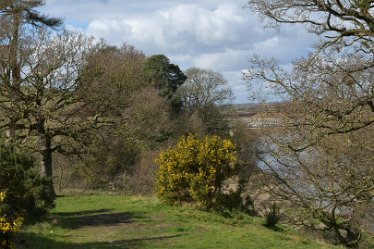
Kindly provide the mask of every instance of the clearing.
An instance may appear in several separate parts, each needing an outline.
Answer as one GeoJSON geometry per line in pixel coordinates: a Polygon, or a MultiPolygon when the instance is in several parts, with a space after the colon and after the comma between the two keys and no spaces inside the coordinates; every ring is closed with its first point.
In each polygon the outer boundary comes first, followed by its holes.
{"type": "Polygon", "coordinates": [[[190,207],[169,206],[161,203],[156,199],[151,197],[137,197],[102,195],[91,195],[87,196],[71,196],[57,198],[56,207],[52,212],[54,219],[49,223],[43,223],[31,226],[25,226],[19,237],[17,248],[58,249],[91,249],[126,248],[130,249],[145,248],[159,249],[176,248],[211,249],[284,248],[290,249],[305,248],[341,248],[314,241],[306,238],[289,228],[281,227],[276,231],[263,227],[263,220],[259,218],[254,218],[241,213],[235,213],[228,217],[196,210],[190,207]]]}

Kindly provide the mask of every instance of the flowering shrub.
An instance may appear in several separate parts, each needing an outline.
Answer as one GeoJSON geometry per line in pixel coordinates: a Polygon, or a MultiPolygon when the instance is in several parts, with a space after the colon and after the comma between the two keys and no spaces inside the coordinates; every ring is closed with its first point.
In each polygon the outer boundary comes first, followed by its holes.
{"type": "Polygon", "coordinates": [[[201,139],[193,135],[189,135],[180,139],[175,148],[169,148],[168,150],[161,152],[159,156],[155,161],[159,166],[156,183],[156,193],[162,199],[171,203],[187,201],[195,201],[201,206],[209,209],[215,206],[219,197],[222,192],[223,183],[230,175],[236,166],[236,148],[230,140],[222,139],[217,136],[207,136],[201,139]]]}
{"type": "Polygon", "coordinates": [[[1,208],[2,205],[5,199],[5,194],[2,192],[0,192],[0,248],[5,249],[11,249],[15,248],[14,245],[13,239],[14,235],[19,229],[23,222],[23,220],[21,217],[17,217],[13,219],[11,218],[6,217],[1,208]]]}

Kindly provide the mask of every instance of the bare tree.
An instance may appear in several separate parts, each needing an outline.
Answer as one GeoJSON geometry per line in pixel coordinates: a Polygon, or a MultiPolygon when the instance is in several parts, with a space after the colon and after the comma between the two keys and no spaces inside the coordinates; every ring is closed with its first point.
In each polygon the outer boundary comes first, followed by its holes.
{"type": "Polygon", "coordinates": [[[198,116],[204,126],[211,132],[215,132],[220,129],[219,125],[224,123],[222,113],[226,107],[232,103],[233,95],[227,81],[220,73],[205,69],[195,68],[190,68],[185,72],[187,79],[185,83],[178,89],[178,93],[182,99],[183,105],[187,113],[198,116]]]}
{"type": "Polygon", "coordinates": [[[251,87],[259,88],[258,84],[270,86],[272,93],[285,101],[288,105],[283,110],[287,127],[283,130],[265,136],[261,154],[259,158],[265,171],[271,172],[265,176],[277,179],[267,186],[279,197],[292,203],[292,219],[299,224],[327,229],[333,232],[338,243],[348,246],[357,246],[362,234],[368,224],[373,224],[373,206],[374,174],[372,165],[374,145],[370,138],[374,133],[374,84],[373,1],[342,1],[336,0],[316,1],[286,0],[288,1],[268,0],[263,1],[251,0],[249,6],[273,24],[286,23],[300,23],[307,26],[308,30],[321,36],[321,41],[316,45],[315,50],[310,56],[295,62],[292,70],[285,70],[273,59],[264,59],[254,56],[251,61],[252,66],[245,75],[251,87]]]}
{"type": "Polygon", "coordinates": [[[228,84],[227,80],[219,73],[211,70],[195,68],[190,68],[185,72],[187,79],[185,83],[180,87],[179,92],[183,100],[185,107],[191,112],[198,110],[202,112],[210,107],[214,105],[218,105],[227,104],[231,102],[233,97],[231,89],[227,86],[228,84]]]}
{"type": "Polygon", "coordinates": [[[370,0],[310,0],[250,0],[248,3],[250,8],[268,20],[270,26],[276,26],[281,23],[289,23],[293,24],[298,23],[305,25],[309,31],[323,36],[327,38],[323,44],[322,47],[340,43],[343,46],[348,45],[358,44],[367,51],[372,51],[372,45],[374,33],[374,29],[373,25],[374,21],[373,13],[374,3],[370,0]]]}

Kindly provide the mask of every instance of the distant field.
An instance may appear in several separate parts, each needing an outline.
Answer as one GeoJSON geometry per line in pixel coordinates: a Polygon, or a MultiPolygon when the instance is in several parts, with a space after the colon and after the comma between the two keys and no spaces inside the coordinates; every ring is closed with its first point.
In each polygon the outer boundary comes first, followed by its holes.
{"type": "Polygon", "coordinates": [[[262,219],[252,217],[238,213],[229,218],[216,214],[198,211],[188,207],[171,207],[160,203],[157,199],[144,197],[132,197],[101,195],[94,195],[90,196],[80,196],[62,197],[57,199],[57,205],[53,212],[54,219],[50,223],[46,223],[25,227],[19,237],[17,248],[54,249],[89,249],[128,248],[135,249],[139,248],[160,249],[175,248],[238,249],[285,248],[289,249],[306,248],[342,248],[328,245],[305,238],[293,230],[282,227],[277,231],[271,230],[263,226],[262,219]]]}

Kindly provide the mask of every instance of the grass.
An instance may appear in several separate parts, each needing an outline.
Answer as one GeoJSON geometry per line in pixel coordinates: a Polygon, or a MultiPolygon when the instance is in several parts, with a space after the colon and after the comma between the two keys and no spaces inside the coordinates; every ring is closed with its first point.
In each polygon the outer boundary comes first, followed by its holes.
{"type": "Polygon", "coordinates": [[[51,222],[24,227],[18,238],[18,248],[57,249],[80,249],[129,248],[133,249],[142,248],[162,249],[173,248],[239,249],[250,248],[286,248],[290,249],[305,248],[341,248],[304,238],[296,232],[283,226],[277,231],[269,229],[263,226],[263,220],[238,213],[233,214],[232,217],[224,217],[220,215],[196,210],[190,207],[175,207],[164,205],[154,198],[144,197],[133,197],[102,195],[92,195],[90,196],[72,196],[58,198],[56,208],[52,211],[53,218],[51,222]]]}

